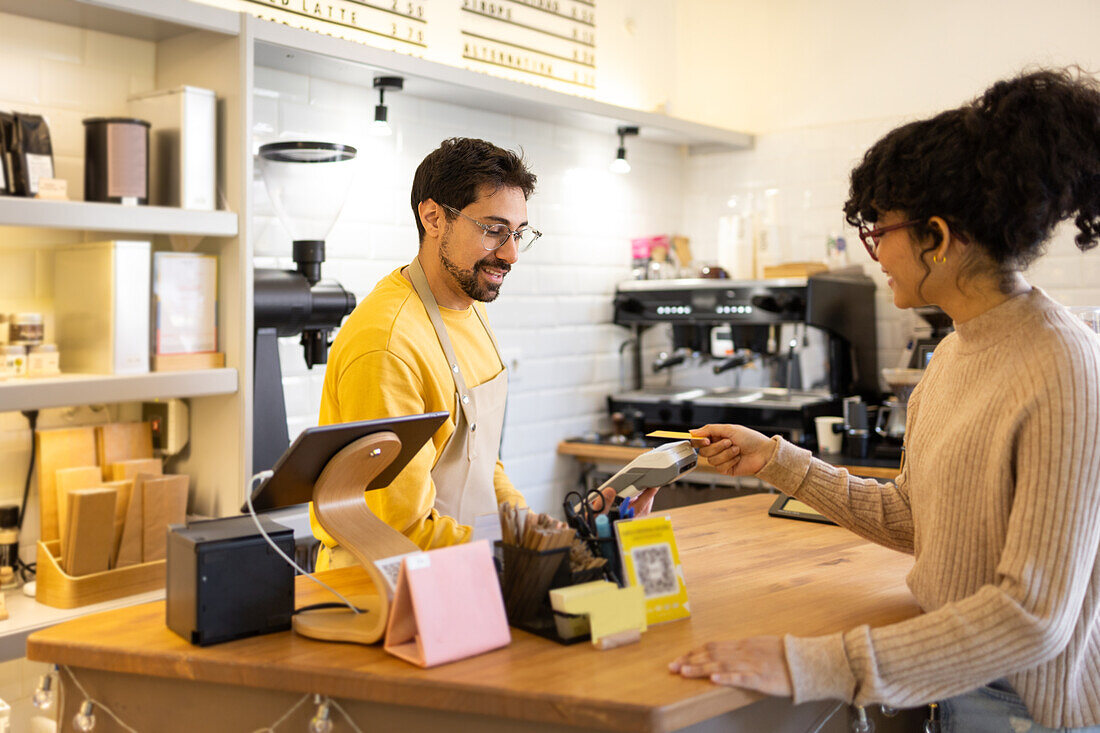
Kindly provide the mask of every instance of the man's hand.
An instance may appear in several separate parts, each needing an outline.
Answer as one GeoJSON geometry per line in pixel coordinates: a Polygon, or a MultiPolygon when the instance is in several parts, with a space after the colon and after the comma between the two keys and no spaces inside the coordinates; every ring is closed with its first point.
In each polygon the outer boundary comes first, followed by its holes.
{"type": "Polygon", "coordinates": [[[761,433],[739,425],[709,424],[690,431],[692,436],[705,439],[705,443],[699,444],[697,449],[700,456],[706,459],[718,472],[732,476],[751,476],[760,471],[770,458],[774,449],[772,441],[761,433]]]}
{"type": "Polygon", "coordinates": [[[711,642],[676,659],[669,666],[670,671],[691,678],[709,678],[713,683],[757,691],[771,696],[792,696],[792,684],[784,653],[782,640],[776,636],[763,636],[739,640],[711,642]]]}
{"type": "MultiPolygon", "coordinates": [[[[648,515],[651,509],[653,501],[660,487],[652,487],[642,492],[630,500],[629,507],[634,508],[634,517],[640,517],[648,515]]],[[[598,499],[594,501],[594,507],[602,507],[602,511],[598,512],[606,514],[610,509],[616,497],[616,489],[609,487],[602,490],[603,502],[601,505],[598,499]]]]}

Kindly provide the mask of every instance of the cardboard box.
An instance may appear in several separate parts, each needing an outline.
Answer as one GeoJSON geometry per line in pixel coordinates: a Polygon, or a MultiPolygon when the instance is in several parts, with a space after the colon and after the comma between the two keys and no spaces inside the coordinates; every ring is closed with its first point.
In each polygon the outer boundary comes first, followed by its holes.
{"type": "Polygon", "coordinates": [[[136,374],[149,372],[150,293],[151,245],[149,241],[109,241],[58,247],[55,259],[55,310],[57,341],[61,355],[61,371],[73,373],[114,374],[136,374]]]}

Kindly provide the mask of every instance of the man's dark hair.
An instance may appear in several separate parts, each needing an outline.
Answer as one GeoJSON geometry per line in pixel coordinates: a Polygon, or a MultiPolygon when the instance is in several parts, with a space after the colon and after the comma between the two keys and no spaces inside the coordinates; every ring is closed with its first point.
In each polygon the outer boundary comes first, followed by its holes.
{"type": "MultiPolygon", "coordinates": [[[[1002,275],[1024,267],[1041,255],[1057,223],[1073,217],[1078,230],[1076,246],[1083,251],[1095,247],[1100,239],[1100,81],[1079,69],[1037,70],[998,82],[969,104],[893,130],[874,145],[851,174],[851,189],[843,209],[848,223],[875,222],[882,213],[895,210],[925,222],[910,229],[916,241],[925,241],[934,231],[926,223],[930,217],[939,216],[985,249],[1002,275]]],[[[939,245],[934,235],[926,251],[939,245]]]]}
{"type": "MultiPolygon", "coordinates": [[[[470,138],[453,138],[445,140],[422,161],[415,172],[411,194],[411,203],[419,234],[419,241],[423,242],[425,231],[419,215],[418,204],[428,199],[460,210],[477,200],[481,188],[489,185],[494,191],[508,187],[521,188],[526,200],[533,193],[537,179],[527,168],[522,156],[483,140],[470,138]]],[[[456,216],[444,208],[446,219],[451,220],[456,216]]]]}

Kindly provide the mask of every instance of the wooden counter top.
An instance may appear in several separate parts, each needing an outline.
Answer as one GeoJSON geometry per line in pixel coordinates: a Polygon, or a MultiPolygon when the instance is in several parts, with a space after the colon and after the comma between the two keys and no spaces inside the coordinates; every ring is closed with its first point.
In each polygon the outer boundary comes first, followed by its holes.
{"type": "MultiPolygon", "coordinates": [[[[624,445],[614,445],[576,441],[563,441],[558,444],[557,453],[561,455],[569,455],[586,462],[596,462],[600,461],[626,464],[649,449],[643,447],[624,445]]],[[[845,469],[854,475],[889,480],[894,479],[899,472],[899,468],[889,467],[851,465],[836,461],[829,461],[834,465],[845,469]]],[[[716,470],[701,456],[696,471],[703,473],[717,474],[716,470]]]]}
{"type": "MultiPolygon", "coordinates": [[[[769,517],[766,511],[774,497],[758,495],[671,510],[694,616],[689,619],[649,628],[639,643],[601,653],[586,643],[566,647],[514,629],[510,647],[425,671],[385,654],[381,648],[318,642],[285,632],[202,648],[192,646],[166,628],[164,601],[88,616],[32,634],[26,652],[30,659],[99,670],[294,692],[323,692],[331,696],[447,711],[497,715],[511,719],[624,731],[669,731],[748,705],[760,696],[670,675],[666,664],[686,650],[710,640],[765,634],[818,635],[866,624],[878,626],[912,617],[920,611],[903,582],[913,559],[869,543],[838,527],[769,517]]],[[[358,568],[332,571],[325,578],[345,591],[362,592],[369,583],[358,568]]],[[[326,593],[306,579],[298,578],[298,605],[328,600],[326,593]]]]}

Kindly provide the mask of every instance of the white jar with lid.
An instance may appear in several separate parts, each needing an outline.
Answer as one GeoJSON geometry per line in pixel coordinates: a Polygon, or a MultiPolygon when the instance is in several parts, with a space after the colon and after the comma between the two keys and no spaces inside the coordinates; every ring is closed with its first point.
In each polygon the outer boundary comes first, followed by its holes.
{"type": "Polygon", "coordinates": [[[17,313],[12,316],[10,328],[10,343],[15,345],[34,346],[42,343],[44,336],[44,321],[41,313],[17,313]]]}
{"type": "Polygon", "coordinates": [[[56,345],[51,343],[44,343],[30,348],[27,360],[27,376],[32,377],[54,376],[60,374],[59,363],[59,353],[56,345]]]}
{"type": "Polygon", "coordinates": [[[27,369],[27,361],[26,348],[21,345],[9,345],[0,348],[0,377],[14,377],[25,376],[27,369]]]}

